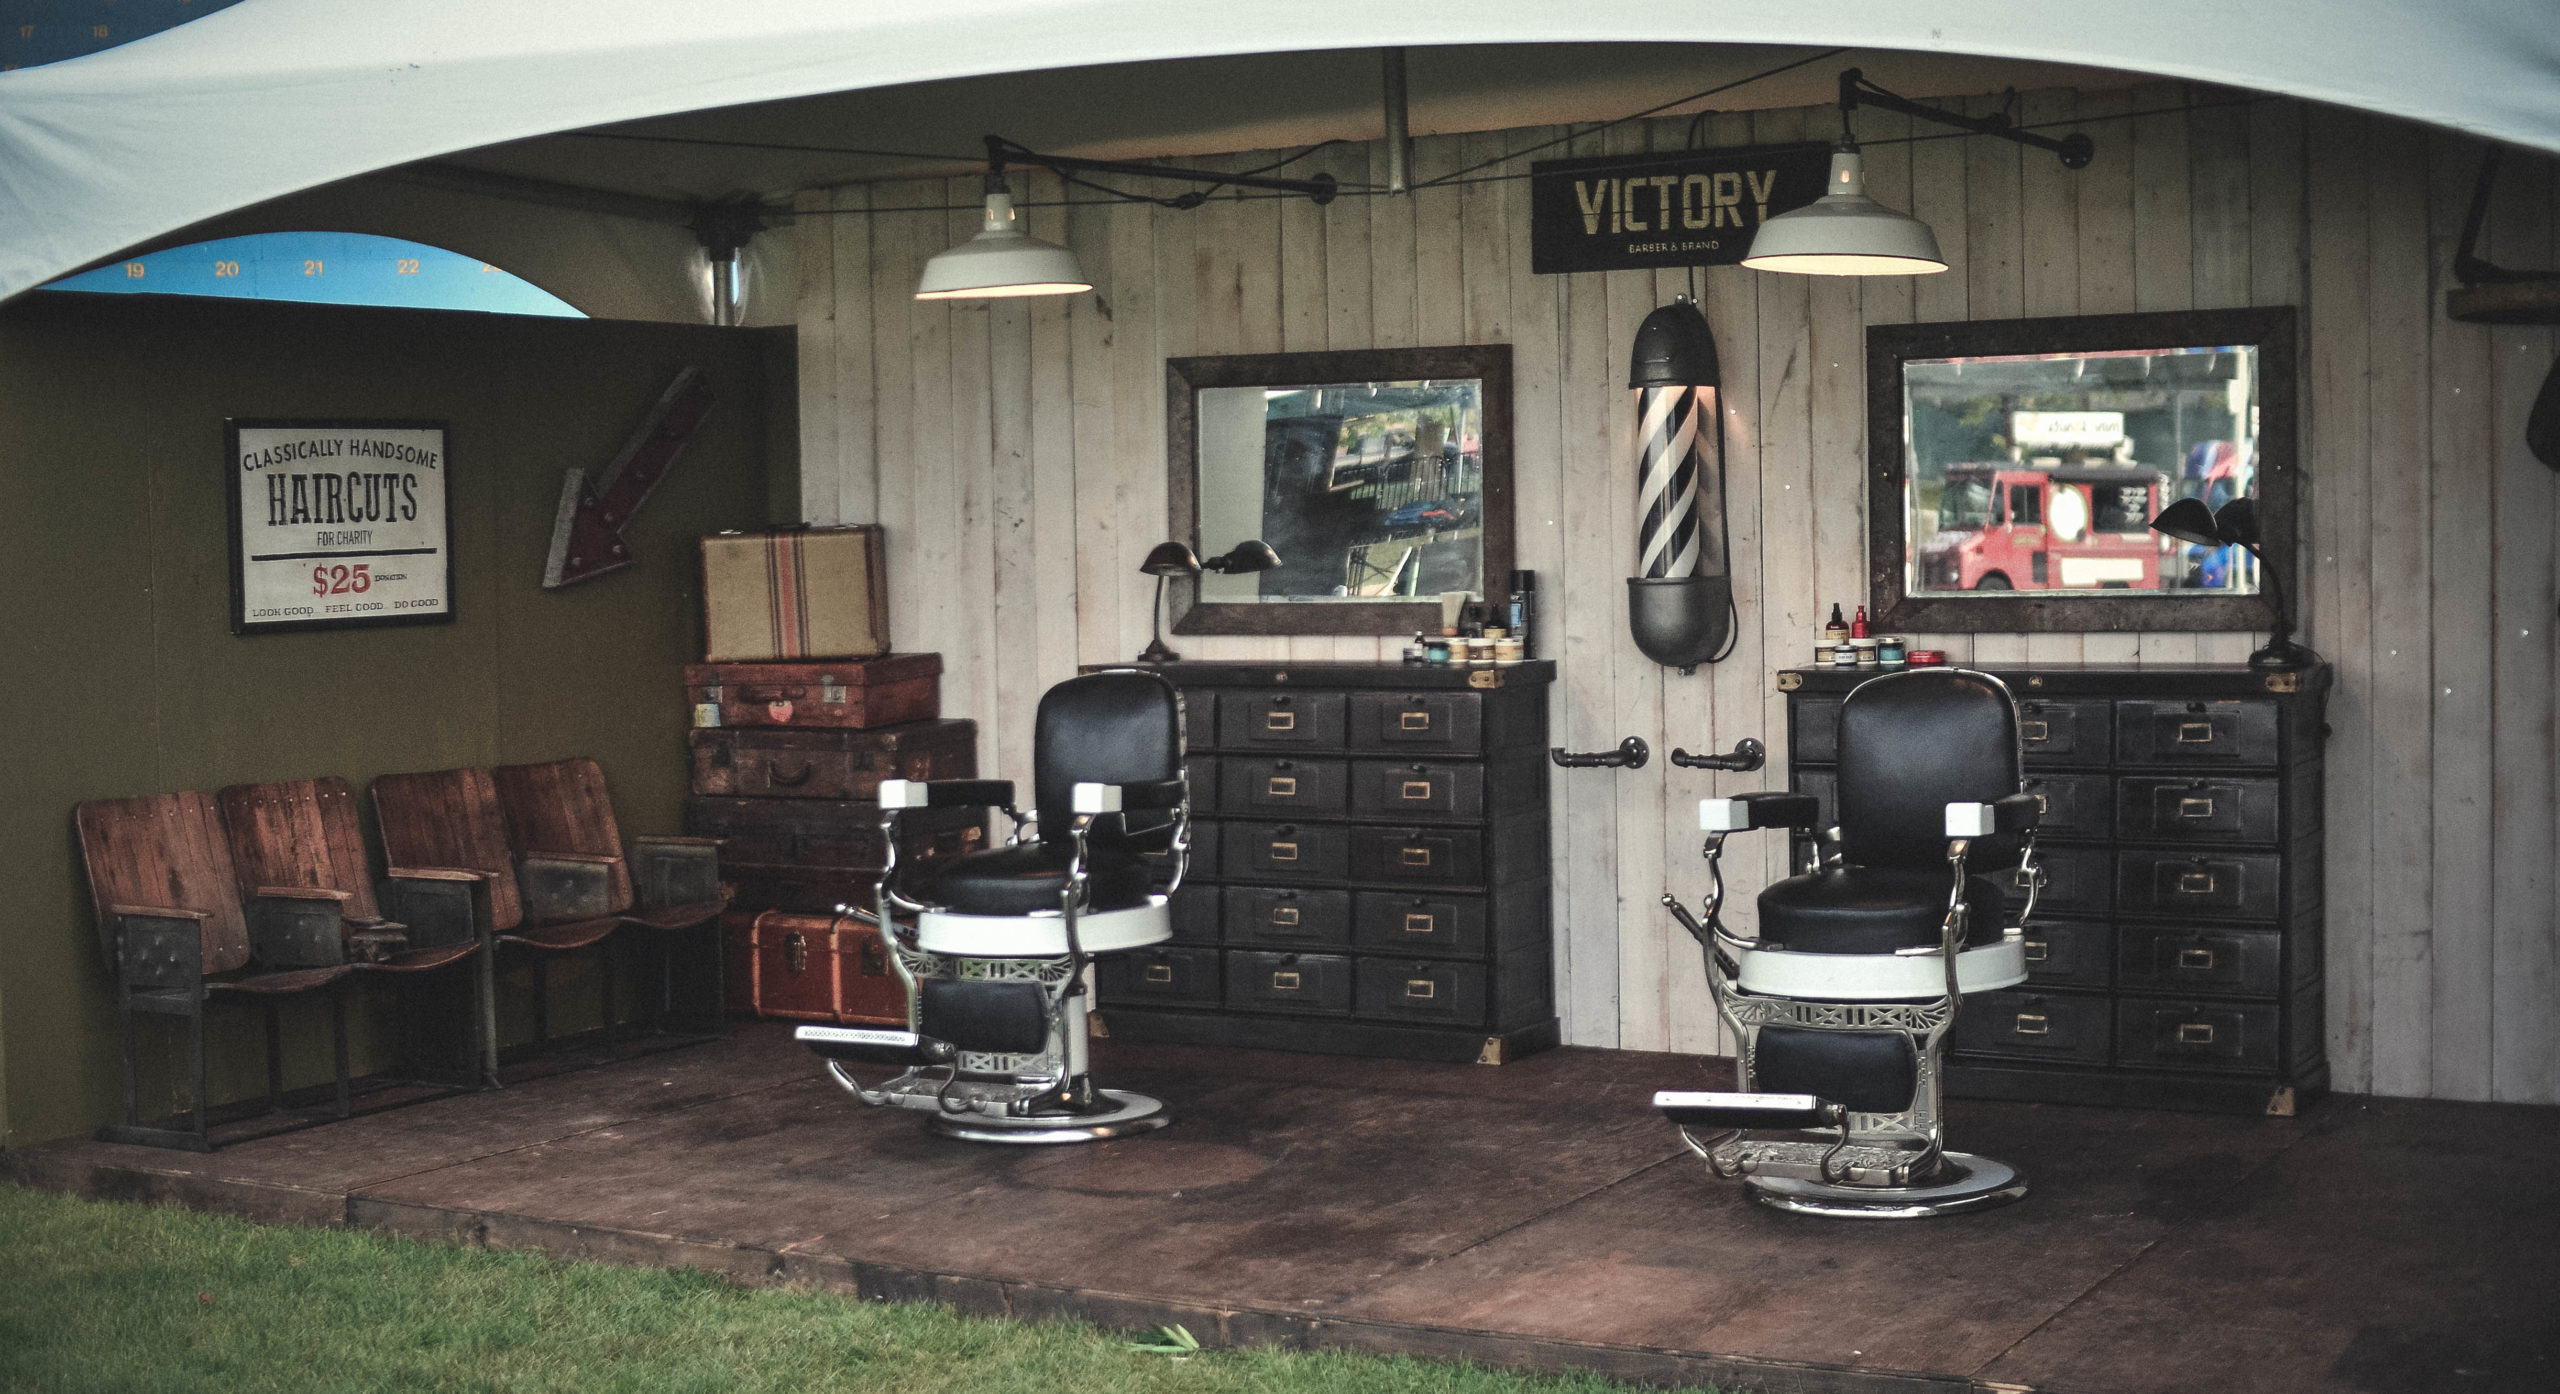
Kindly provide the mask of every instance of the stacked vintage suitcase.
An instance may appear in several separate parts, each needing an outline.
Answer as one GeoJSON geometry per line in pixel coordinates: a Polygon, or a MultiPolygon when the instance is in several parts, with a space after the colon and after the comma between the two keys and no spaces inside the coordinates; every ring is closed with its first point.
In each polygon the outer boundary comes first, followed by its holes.
{"type": "MultiPolygon", "coordinates": [[[[721,839],[721,876],[734,892],[725,923],[732,1011],[841,1024],[902,1024],[905,1009],[872,931],[835,911],[839,905],[868,906],[885,858],[875,797],[881,780],[975,777],[975,723],[939,719],[940,655],[889,653],[881,536],[876,526],[720,534],[703,539],[706,662],[684,672],[693,718],[688,832],[721,839]]],[[[901,866],[955,857],[980,845],[985,834],[974,809],[907,817],[901,866]]]]}

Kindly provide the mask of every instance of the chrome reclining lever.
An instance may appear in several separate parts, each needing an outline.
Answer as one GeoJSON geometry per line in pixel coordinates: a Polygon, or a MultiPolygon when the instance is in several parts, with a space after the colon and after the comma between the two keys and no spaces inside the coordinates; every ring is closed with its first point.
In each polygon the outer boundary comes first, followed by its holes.
{"type": "Polygon", "coordinates": [[[1748,772],[1762,769],[1765,763],[1766,748],[1759,739],[1746,737],[1739,740],[1731,753],[1722,755],[1693,755],[1676,746],[1669,756],[1671,763],[1678,767],[1696,769],[1710,769],[1733,772],[1748,772]]]}
{"type": "Polygon", "coordinates": [[[1550,747],[1550,758],[1556,766],[1568,768],[1613,768],[1640,769],[1646,765],[1650,757],[1650,748],[1641,737],[1628,736],[1615,750],[1585,753],[1569,753],[1562,747],[1550,747]]]}

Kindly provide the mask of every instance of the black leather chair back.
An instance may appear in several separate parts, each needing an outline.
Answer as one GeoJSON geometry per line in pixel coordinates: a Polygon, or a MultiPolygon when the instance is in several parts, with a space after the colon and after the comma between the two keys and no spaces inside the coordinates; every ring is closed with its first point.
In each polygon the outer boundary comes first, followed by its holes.
{"type": "MultiPolygon", "coordinates": [[[[1084,675],[1051,686],[1040,701],[1034,732],[1035,805],[1042,814],[1038,835],[1045,844],[1063,844],[1071,839],[1072,786],[1078,782],[1125,783],[1171,779],[1181,775],[1184,755],[1179,697],[1175,685],[1158,673],[1126,668],[1084,675]]],[[[1166,844],[1173,817],[1170,812],[1132,812],[1127,821],[1133,832],[1123,835],[1116,819],[1098,819],[1088,838],[1094,846],[1154,850],[1166,844]]]]}
{"type": "MultiPolygon", "coordinates": [[[[1839,729],[1837,806],[1843,856],[1851,864],[1912,868],[1944,866],[1946,856],[1944,805],[1960,801],[1988,802],[2020,791],[2023,779],[2015,702],[2005,686],[1989,675],[1962,669],[1923,669],[1880,677],[1855,687],[1843,704],[1839,729]]],[[[2018,838],[1977,839],[1967,867],[1976,871],[2016,864],[2021,851],[2018,838]]]]}

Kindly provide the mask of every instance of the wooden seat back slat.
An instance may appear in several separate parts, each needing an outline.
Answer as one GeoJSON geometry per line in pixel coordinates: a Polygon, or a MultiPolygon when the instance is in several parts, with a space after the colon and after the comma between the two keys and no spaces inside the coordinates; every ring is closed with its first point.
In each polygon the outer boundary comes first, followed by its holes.
{"type": "Polygon", "coordinates": [[[611,858],[611,913],[620,913],[633,905],[634,889],[603,772],[594,759],[581,757],[550,762],[496,767],[493,774],[511,848],[517,857],[565,854],[611,858]]]}
{"type": "Polygon", "coordinates": [[[78,804],[75,818],[99,923],[102,949],[112,972],[116,956],[115,932],[108,906],[164,907],[201,912],[203,971],[208,975],[240,968],[250,960],[250,943],[232,858],[214,797],[199,790],[134,798],[95,800],[78,804]]]}
{"type": "Polygon", "coordinates": [[[254,897],[259,887],[286,887],[341,891],[348,895],[344,913],[353,920],[381,919],[360,833],[352,791],[344,778],[332,777],[229,786],[219,792],[219,803],[243,899],[254,897]]]}
{"type": "Polygon", "coordinates": [[[379,775],[370,786],[388,866],[488,872],[492,930],[505,932],[522,923],[523,910],[494,779],[485,768],[379,775]]]}

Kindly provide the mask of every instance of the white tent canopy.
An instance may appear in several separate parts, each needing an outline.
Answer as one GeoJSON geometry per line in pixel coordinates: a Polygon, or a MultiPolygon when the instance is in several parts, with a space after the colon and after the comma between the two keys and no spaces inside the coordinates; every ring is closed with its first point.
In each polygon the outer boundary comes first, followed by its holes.
{"type": "Polygon", "coordinates": [[[946,0],[917,5],[837,0],[544,0],[247,0],[197,21],[105,53],[0,76],[0,297],[231,210],[364,173],[503,142],[661,115],[929,80],[1139,60],[1400,45],[1603,42],[1857,46],[2077,63],[2254,89],[2405,116],[2508,142],[2560,152],[2560,0],[2157,0],[2115,5],[2056,5],[2047,0],[1850,0],[1819,7],[1792,0],[1417,0],[1386,7],[1366,0],[946,0]]]}

